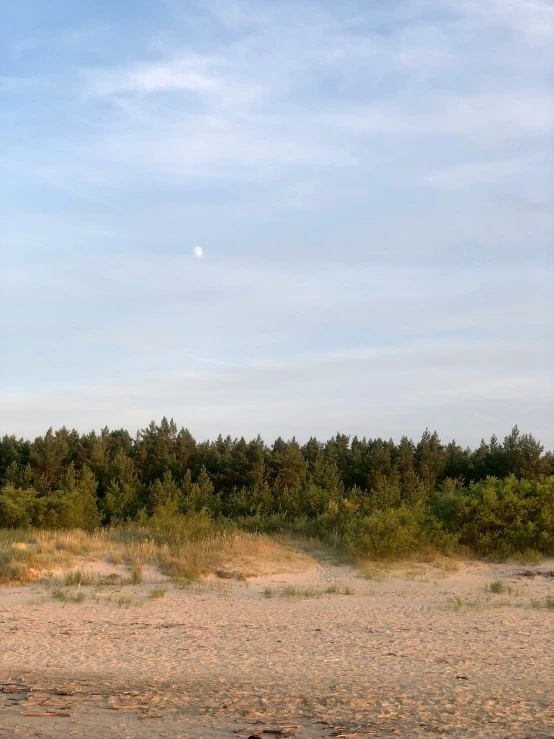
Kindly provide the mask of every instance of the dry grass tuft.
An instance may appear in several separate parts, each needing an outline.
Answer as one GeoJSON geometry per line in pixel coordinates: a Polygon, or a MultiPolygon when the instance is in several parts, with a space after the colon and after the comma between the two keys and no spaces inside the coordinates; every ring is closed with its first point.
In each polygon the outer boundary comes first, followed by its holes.
{"type": "MultiPolygon", "coordinates": [[[[129,581],[123,579],[120,584],[139,584],[142,580],[141,570],[146,565],[154,565],[165,575],[180,581],[197,580],[202,576],[216,572],[236,574],[239,579],[257,575],[271,575],[287,571],[301,571],[313,565],[313,560],[284,542],[273,539],[265,535],[235,531],[226,531],[211,533],[205,537],[168,543],[143,528],[125,528],[100,530],[91,534],[80,530],[64,531],[31,530],[14,532],[0,530],[0,585],[24,584],[39,579],[46,572],[53,572],[56,568],[71,569],[77,556],[84,561],[98,559],[128,566],[131,570],[129,581]]],[[[110,584],[93,578],[89,573],[79,571],[67,573],[67,585],[77,584],[88,585],[110,584]]]]}
{"type": "Polygon", "coordinates": [[[373,581],[379,582],[383,582],[387,580],[389,575],[388,571],[384,569],[375,567],[370,564],[366,563],[361,563],[359,567],[363,577],[368,580],[373,581]]]}
{"type": "Polygon", "coordinates": [[[478,597],[462,599],[458,596],[450,596],[447,602],[447,609],[455,611],[459,611],[463,608],[470,608],[478,610],[483,610],[483,604],[480,598],[478,597]]]}

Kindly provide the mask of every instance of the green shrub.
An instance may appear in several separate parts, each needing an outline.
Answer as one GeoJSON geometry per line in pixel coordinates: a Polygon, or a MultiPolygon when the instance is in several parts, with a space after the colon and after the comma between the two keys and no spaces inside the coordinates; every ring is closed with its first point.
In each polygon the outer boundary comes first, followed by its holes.
{"type": "Polygon", "coordinates": [[[352,519],[346,527],[344,541],[349,551],[356,557],[380,560],[390,560],[409,556],[434,546],[441,551],[447,551],[455,545],[457,537],[445,533],[436,519],[426,516],[422,506],[402,507],[376,512],[361,519],[352,519]]]}
{"type": "Polygon", "coordinates": [[[490,477],[467,488],[458,489],[453,496],[442,498],[436,493],[431,502],[431,510],[449,532],[459,533],[460,542],[479,554],[504,558],[525,552],[548,554],[554,553],[554,476],[537,480],[519,480],[513,475],[502,480],[490,477]]]}

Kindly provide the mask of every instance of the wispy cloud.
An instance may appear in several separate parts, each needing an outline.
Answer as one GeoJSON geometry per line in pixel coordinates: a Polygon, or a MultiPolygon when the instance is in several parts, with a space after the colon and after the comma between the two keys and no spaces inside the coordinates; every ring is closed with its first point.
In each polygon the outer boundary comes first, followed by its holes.
{"type": "Polygon", "coordinates": [[[209,60],[201,59],[197,57],[188,57],[164,63],[144,63],[126,67],[87,73],[92,92],[97,95],[106,96],[122,94],[132,94],[145,95],[166,92],[195,91],[214,91],[220,89],[220,82],[216,77],[208,73],[209,60]]]}

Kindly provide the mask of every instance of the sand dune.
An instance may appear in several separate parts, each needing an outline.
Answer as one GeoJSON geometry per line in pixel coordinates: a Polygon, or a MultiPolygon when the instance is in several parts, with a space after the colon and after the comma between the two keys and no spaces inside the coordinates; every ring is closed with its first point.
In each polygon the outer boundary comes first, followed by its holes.
{"type": "MultiPolygon", "coordinates": [[[[251,579],[248,583],[214,579],[194,588],[179,589],[169,584],[165,597],[149,598],[157,576],[150,571],[150,582],[112,592],[108,587],[94,599],[94,589],[83,589],[87,596],[83,603],[57,602],[41,586],[0,589],[0,737],[63,736],[112,737],[246,737],[271,729],[302,738],[335,736],[422,736],[539,738],[554,736],[553,690],[554,686],[553,612],[545,607],[547,596],[554,596],[554,578],[521,576],[522,565],[468,562],[452,573],[437,565],[407,565],[373,571],[369,580],[350,567],[316,564],[304,572],[251,579]],[[491,593],[489,584],[499,579],[504,593],[491,593]]],[[[554,570],[553,561],[532,569],[554,570]]]]}

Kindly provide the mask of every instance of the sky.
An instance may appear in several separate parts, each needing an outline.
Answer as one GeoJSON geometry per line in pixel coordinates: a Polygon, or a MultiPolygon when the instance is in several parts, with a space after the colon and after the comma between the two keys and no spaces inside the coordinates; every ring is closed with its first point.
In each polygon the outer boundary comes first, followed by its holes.
{"type": "Polygon", "coordinates": [[[133,431],[167,415],[201,439],[218,436],[327,438],[338,432],[367,437],[419,437],[427,426],[443,438],[474,446],[494,433],[503,438],[516,423],[554,449],[554,3],[550,0],[186,0],[17,0],[0,8],[0,432],[30,438],[63,425],[84,432],[106,426],[133,431]]]}

